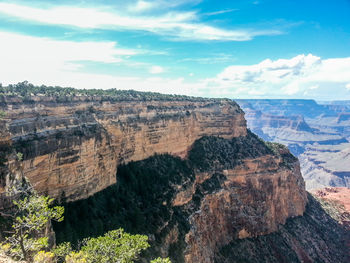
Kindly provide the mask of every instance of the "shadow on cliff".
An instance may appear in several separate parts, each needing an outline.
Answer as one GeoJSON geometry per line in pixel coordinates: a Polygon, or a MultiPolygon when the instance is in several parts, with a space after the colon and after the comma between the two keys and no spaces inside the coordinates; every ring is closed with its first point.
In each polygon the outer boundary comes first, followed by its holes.
{"type": "MultiPolygon", "coordinates": [[[[204,137],[196,141],[186,160],[166,154],[154,156],[141,161],[133,162],[118,167],[117,183],[98,193],[84,200],[64,204],[66,210],[64,223],[54,224],[58,243],[68,241],[77,244],[82,238],[101,235],[109,230],[123,227],[127,232],[147,234],[153,247],[146,252],[145,258],[168,254],[174,262],[184,262],[184,255],[186,247],[185,236],[190,230],[189,218],[199,209],[204,196],[212,194],[222,188],[223,174],[212,172],[233,168],[240,164],[244,158],[255,158],[276,152],[280,149],[279,145],[265,143],[249,131],[247,136],[230,140],[214,137],[204,137]],[[196,171],[213,173],[212,177],[197,187],[189,201],[182,206],[173,206],[174,195],[183,189],[192,189],[196,171]]],[[[279,231],[269,235],[235,241],[215,253],[217,263],[240,262],[347,262],[345,242],[348,233],[321,208],[320,204],[309,194],[309,201],[304,216],[291,219],[284,225],[279,227],[279,231]]],[[[283,157],[282,167],[287,167],[297,159],[288,152],[283,157]]]]}
{"type": "Polygon", "coordinates": [[[57,235],[57,243],[69,241],[76,245],[83,238],[91,236],[98,236],[110,230],[122,227],[129,233],[140,233],[149,235],[153,251],[148,251],[152,255],[160,255],[164,251],[169,254],[173,262],[183,262],[184,251],[186,247],[185,236],[189,231],[190,227],[189,219],[192,214],[199,210],[203,197],[221,189],[224,175],[212,171],[234,168],[241,163],[242,159],[250,157],[254,158],[268,154],[273,154],[272,150],[255,135],[249,132],[247,136],[228,140],[216,137],[204,137],[196,141],[190,152],[188,159],[184,160],[167,154],[157,155],[141,161],[133,162],[118,167],[117,178],[117,183],[84,200],[65,203],[65,219],[62,223],[54,224],[54,228],[57,235]],[[173,200],[177,193],[186,189],[191,190],[198,170],[213,172],[212,176],[196,187],[188,202],[181,206],[173,206],[173,200]]]}
{"type": "Polygon", "coordinates": [[[215,263],[226,263],[245,262],[249,263],[274,262],[279,263],[302,262],[330,262],[334,263],[337,262],[341,263],[350,262],[350,231],[341,225],[335,220],[322,208],[320,204],[312,195],[308,193],[308,203],[304,215],[299,217],[288,219],[285,225],[279,226],[279,231],[268,235],[234,241],[222,248],[215,259],[215,263]]]}
{"type": "MultiPolygon", "coordinates": [[[[65,208],[65,219],[62,223],[54,224],[58,244],[59,242],[69,241],[77,245],[81,239],[91,236],[98,236],[110,230],[122,227],[128,232],[133,234],[140,233],[147,234],[154,233],[149,235],[152,246],[152,249],[161,247],[165,236],[173,229],[177,227],[178,242],[170,248],[171,257],[179,259],[174,262],[183,262],[184,236],[189,229],[187,221],[188,214],[183,213],[179,208],[172,206],[172,199],[175,192],[175,186],[180,185],[185,187],[195,180],[193,171],[184,160],[168,155],[156,155],[140,162],[132,162],[126,165],[122,165],[118,167],[118,178],[117,183],[92,196],[87,199],[64,204],[65,208]]],[[[151,255],[161,254],[159,251],[148,250],[147,252],[151,255]]]]}

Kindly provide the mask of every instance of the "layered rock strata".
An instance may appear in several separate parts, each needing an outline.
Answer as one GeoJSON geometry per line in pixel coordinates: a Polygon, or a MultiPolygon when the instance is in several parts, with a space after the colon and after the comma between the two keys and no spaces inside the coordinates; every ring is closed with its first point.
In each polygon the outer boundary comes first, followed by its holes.
{"type": "Polygon", "coordinates": [[[85,198],[103,189],[116,182],[115,177],[117,166],[122,163],[144,159],[156,153],[168,153],[184,157],[195,140],[207,135],[218,136],[225,138],[230,138],[246,135],[246,125],[243,113],[237,104],[228,100],[188,99],[181,97],[175,97],[171,100],[147,100],[142,99],[116,100],[99,97],[76,96],[62,102],[53,97],[35,96],[25,99],[17,97],[3,96],[0,103],[2,110],[6,112],[6,127],[3,132],[2,140],[9,140],[16,152],[23,154],[23,161],[22,172],[39,192],[48,194],[56,198],[64,198],[69,201],[85,198]]]}

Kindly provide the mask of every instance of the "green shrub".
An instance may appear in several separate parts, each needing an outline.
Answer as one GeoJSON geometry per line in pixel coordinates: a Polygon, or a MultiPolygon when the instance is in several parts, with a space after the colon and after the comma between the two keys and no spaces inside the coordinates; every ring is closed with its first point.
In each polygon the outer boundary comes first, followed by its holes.
{"type": "Polygon", "coordinates": [[[107,263],[112,262],[129,263],[133,262],[138,257],[141,252],[149,247],[148,241],[148,237],[143,235],[132,235],[126,232],[122,229],[118,229],[106,233],[106,235],[95,238],[89,238],[85,240],[85,244],[81,250],[87,256],[88,262],[95,263],[107,263]]]}

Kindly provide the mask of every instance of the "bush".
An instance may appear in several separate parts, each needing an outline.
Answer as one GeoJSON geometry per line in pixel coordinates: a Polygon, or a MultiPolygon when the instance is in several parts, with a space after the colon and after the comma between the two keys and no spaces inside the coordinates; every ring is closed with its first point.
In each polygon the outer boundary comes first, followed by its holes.
{"type": "Polygon", "coordinates": [[[65,257],[65,262],[68,263],[87,263],[88,261],[87,256],[84,252],[80,251],[81,252],[74,252],[74,251],[65,257]]]}
{"type": "Polygon", "coordinates": [[[164,101],[162,100],[197,101],[214,101],[218,99],[212,99],[179,95],[164,94],[152,92],[141,92],[133,90],[125,90],[109,89],[105,90],[99,89],[79,89],[48,86],[35,86],[25,81],[14,85],[0,86],[0,95],[13,96],[17,96],[22,98],[25,103],[32,103],[35,101],[31,98],[34,96],[42,95],[54,98],[58,103],[63,103],[72,101],[72,98],[80,96],[86,96],[84,101],[114,101],[137,100],[148,101],[153,100],[164,101]]]}
{"type": "Polygon", "coordinates": [[[36,263],[53,263],[54,261],[54,257],[55,257],[54,253],[50,252],[40,251],[34,256],[33,262],[36,263]]]}
{"type": "Polygon", "coordinates": [[[148,241],[148,237],[143,235],[132,235],[128,233],[125,233],[123,229],[118,229],[107,232],[104,236],[93,238],[89,238],[85,240],[85,244],[81,250],[84,254],[88,256],[88,262],[95,263],[106,263],[110,262],[131,263],[138,257],[141,252],[149,247],[148,241]]]}
{"type": "Polygon", "coordinates": [[[66,257],[66,256],[72,253],[72,248],[70,243],[69,242],[66,242],[62,243],[51,251],[56,255],[58,261],[63,263],[66,257]]]}

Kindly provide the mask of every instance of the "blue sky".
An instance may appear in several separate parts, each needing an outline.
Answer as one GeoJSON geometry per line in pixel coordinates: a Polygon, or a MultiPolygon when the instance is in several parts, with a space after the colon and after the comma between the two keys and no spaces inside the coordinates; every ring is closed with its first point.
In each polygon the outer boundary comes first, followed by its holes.
{"type": "Polygon", "coordinates": [[[227,1],[195,0],[130,0],[40,1],[0,1],[0,82],[7,84],[27,80],[35,84],[70,86],[78,88],[107,88],[130,89],[211,97],[248,98],[312,98],[320,100],[350,99],[350,0],[344,0],[303,0],[285,0],[281,1],[263,0],[227,1]]]}

